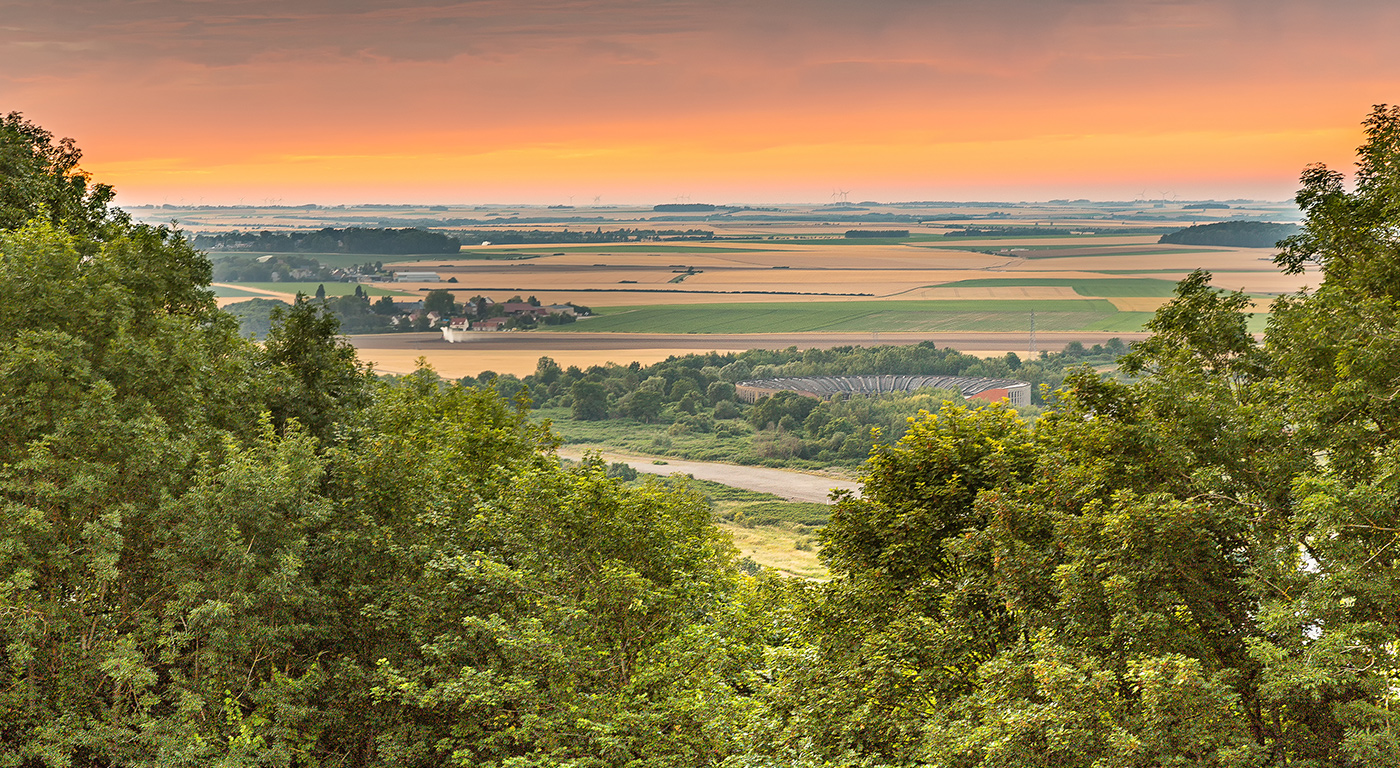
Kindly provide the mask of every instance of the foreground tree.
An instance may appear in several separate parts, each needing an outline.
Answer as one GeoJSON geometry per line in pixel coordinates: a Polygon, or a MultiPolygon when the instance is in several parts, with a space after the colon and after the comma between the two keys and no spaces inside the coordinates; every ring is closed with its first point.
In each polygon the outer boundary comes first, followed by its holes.
{"type": "Polygon", "coordinates": [[[1278,302],[1262,346],[1247,331],[1248,296],[1216,292],[1203,271],[1186,279],[1149,325],[1154,334],[1122,360],[1130,384],[1104,380],[1087,370],[1069,376],[1053,407],[1029,429],[1007,425],[992,433],[958,410],[927,416],[898,446],[871,459],[865,498],[839,501],[822,551],[836,578],[813,595],[804,633],[779,654],[769,720],[754,731],[753,759],[974,766],[1386,766],[1400,763],[1400,744],[1391,718],[1400,645],[1400,557],[1400,449],[1395,438],[1400,370],[1400,108],[1379,107],[1370,115],[1354,191],[1346,191],[1340,175],[1319,166],[1306,170],[1298,200],[1307,218],[1302,232],[1285,243],[1278,262],[1291,271],[1319,264],[1323,285],[1278,302]]]}
{"type": "Polygon", "coordinates": [[[86,245],[89,240],[99,239],[107,225],[116,225],[119,232],[129,221],[124,213],[109,208],[115,192],[109,185],[91,183],[89,177],[77,167],[82,154],[72,139],[66,138],[55,142],[53,134],[26,120],[16,111],[0,117],[0,229],[16,229],[32,219],[41,218],[79,238],[79,244],[86,245]]]}
{"type": "MultiPolygon", "coordinates": [[[[277,317],[264,347],[245,341],[212,301],[208,261],[174,232],[104,215],[95,229],[54,224],[43,199],[13,228],[0,230],[0,627],[0,765],[545,765],[711,765],[726,751],[725,706],[742,682],[734,644],[723,641],[736,582],[729,549],[709,524],[708,509],[698,496],[654,484],[631,491],[608,479],[600,461],[567,473],[552,455],[553,438],[525,416],[529,400],[446,385],[427,369],[398,382],[375,382],[337,334],[336,320],[317,303],[301,301],[277,317]]],[[[21,200],[73,166],[37,163],[0,177],[4,200],[21,200]]],[[[41,158],[43,136],[31,130],[14,144],[41,158]]]]}

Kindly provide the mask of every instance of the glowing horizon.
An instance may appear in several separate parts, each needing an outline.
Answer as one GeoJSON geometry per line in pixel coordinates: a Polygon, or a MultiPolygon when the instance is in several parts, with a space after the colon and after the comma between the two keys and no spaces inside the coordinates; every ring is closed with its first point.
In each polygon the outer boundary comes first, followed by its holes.
{"type": "Polygon", "coordinates": [[[1054,198],[1287,199],[1305,165],[1319,161],[1347,172],[1372,103],[1400,101],[1400,59],[1389,52],[1400,30],[1400,8],[1367,0],[1342,6],[1291,0],[1264,5],[1245,0],[1170,3],[1045,0],[835,2],[831,0],[772,0],[766,3],[618,0],[440,1],[231,0],[217,4],[159,0],[57,4],[0,0],[1,110],[14,110],[84,148],[84,169],[117,188],[122,204],[489,203],[656,203],[683,197],[714,203],[826,202],[838,187],[854,200],[1042,200],[1054,198]]]}

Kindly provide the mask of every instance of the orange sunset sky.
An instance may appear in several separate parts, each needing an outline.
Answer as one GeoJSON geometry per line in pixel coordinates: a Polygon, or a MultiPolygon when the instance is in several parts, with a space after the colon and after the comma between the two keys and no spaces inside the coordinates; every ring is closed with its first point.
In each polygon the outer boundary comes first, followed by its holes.
{"type": "Polygon", "coordinates": [[[361,0],[0,0],[0,111],[17,111],[59,135],[77,138],[93,176],[117,186],[121,204],[414,202],[471,203],[665,202],[827,202],[838,187],[855,200],[1041,200],[1058,197],[1288,198],[1304,165],[1319,161],[1348,171],[1371,104],[1400,101],[1400,4],[1390,0],[1130,0],[500,0],[392,2],[361,0]]]}

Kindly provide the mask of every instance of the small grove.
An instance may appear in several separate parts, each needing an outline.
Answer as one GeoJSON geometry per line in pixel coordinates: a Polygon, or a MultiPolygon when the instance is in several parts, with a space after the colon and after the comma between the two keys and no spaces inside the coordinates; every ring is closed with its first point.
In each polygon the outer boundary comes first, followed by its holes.
{"type": "Polygon", "coordinates": [[[1306,223],[1277,259],[1286,271],[1319,264],[1325,277],[1317,290],[1280,299],[1262,343],[1247,332],[1248,296],[1215,292],[1203,272],[1184,281],[1122,364],[1131,381],[1107,381],[1086,368],[1073,369],[1033,425],[1005,407],[947,408],[917,420],[897,443],[872,450],[862,499],[839,496],[819,544],[833,579],[817,584],[740,571],[698,494],[652,482],[627,489],[597,460],[561,469],[550,431],[493,389],[442,382],[427,369],[392,383],[369,377],[321,306],[304,301],[280,318],[261,347],[244,340],[211,299],[208,260],[170,230],[136,225],[108,206],[110,191],[78,174],[74,150],[13,113],[0,122],[0,601],[0,764],[18,766],[259,765],[290,766],[933,766],[952,768],[1151,766],[1395,766],[1400,760],[1393,710],[1400,650],[1400,413],[1395,394],[1400,376],[1400,108],[1375,108],[1352,190],[1329,168],[1308,168],[1298,198],[1306,223]]]}

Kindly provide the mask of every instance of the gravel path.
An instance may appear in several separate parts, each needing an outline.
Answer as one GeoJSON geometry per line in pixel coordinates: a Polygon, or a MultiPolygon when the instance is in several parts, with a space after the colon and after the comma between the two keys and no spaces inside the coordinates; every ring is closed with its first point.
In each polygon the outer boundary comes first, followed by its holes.
{"type": "MultiPolygon", "coordinates": [[[[831,489],[848,489],[859,495],[860,483],[800,471],[668,458],[658,459],[602,452],[601,457],[610,462],[623,462],[640,472],[665,476],[678,473],[743,489],[770,493],[791,501],[827,503],[831,489]],[[653,464],[655,460],[664,460],[667,464],[653,464]]],[[[578,461],[582,456],[582,451],[574,448],[559,448],[558,456],[578,461]]]]}

